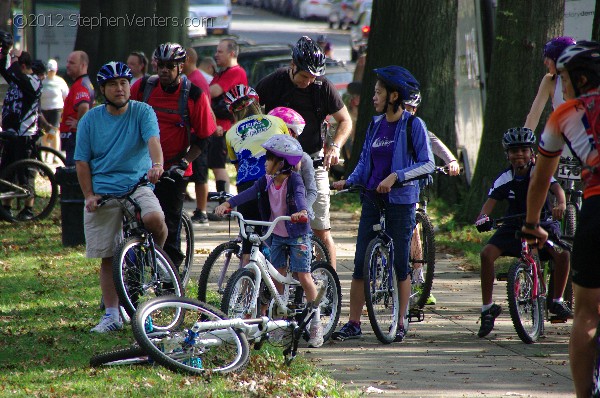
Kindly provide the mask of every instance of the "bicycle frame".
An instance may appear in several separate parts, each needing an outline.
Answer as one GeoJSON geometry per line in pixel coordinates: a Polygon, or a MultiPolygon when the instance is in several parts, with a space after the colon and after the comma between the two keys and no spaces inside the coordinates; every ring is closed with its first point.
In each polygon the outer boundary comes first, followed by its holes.
{"type": "Polygon", "coordinates": [[[546,290],[545,280],[542,274],[542,268],[538,258],[536,259],[530,246],[527,242],[525,238],[521,238],[521,258],[527,265],[531,267],[531,271],[533,286],[532,298],[536,299],[539,297],[543,297],[544,301],[547,293],[546,290]],[[537,289],[539,285],[542,289],[537,289]]]}
{"type": "Polygon", "coordinates": [[[254,281],[256,288],[254,289],[251,301],[251,309],[254,310],[257,305],[261,282],[264,280],[267,287],[279,308],[287,312],[285,315],[295,315],[297,310],[290,310],[287,305],[289,298],[289,290],[290,286],[300,286],[300,282],[292,277],[292,273],[283,276],[265,257],[260,250],[260,244],[270,237],[277,223],[281,221],[291,221],[291,217],[287,216],[280,216],[276,218],[271,222],[261,221],[253,221],[245,220],[242,214],[232,210],[229,214],[237,218],[239,224],[242,237],[249,240],[252,244],[249,263],[244,268],[251,269],[254,273],[254,281]],[[267,233],[261,236],[249,228],[249,226],[264,226],[268,227],[267,233]],[[284,291],[281,295],[277,289],[273,280],[274,280],[284,285],[284,291]]]}

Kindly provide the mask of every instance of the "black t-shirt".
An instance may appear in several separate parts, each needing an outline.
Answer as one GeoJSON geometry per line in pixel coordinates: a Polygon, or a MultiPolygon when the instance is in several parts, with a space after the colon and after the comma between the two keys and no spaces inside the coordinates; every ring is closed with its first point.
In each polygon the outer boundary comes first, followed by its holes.
{"type": "Polygon", "coordinates": [[[344,104],[335,86],[325,77],[318,77],[316,81],[305,89],[296,88],[288,75],[289,68],[281,68],[259,81],[255,89],[260,98],[261,105],[265,105],[266,113],[279,106],[284,106],[296,110],[304,119],[307,124],[298,139],[304,151],[310,154],[320,151],[323,146],[321,134],[321,125],[327,115],[333,114],[343,108],[344,104]]]}

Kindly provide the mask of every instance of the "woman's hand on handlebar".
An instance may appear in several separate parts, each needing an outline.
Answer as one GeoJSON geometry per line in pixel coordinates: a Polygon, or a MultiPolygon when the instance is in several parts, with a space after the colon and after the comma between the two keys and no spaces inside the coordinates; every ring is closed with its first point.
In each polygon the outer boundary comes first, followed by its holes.
{"type": "Polygon", "coordinates": [[[346,185],[346,180],[340,180],[338,181],[334,181],[332,185],[333,189],[338,190],[344,189],[344,188],[346,185]]]}
{"type": "Polygon", "coordinates": [[[460,174],[460,167],[457,161],[455,160],[454,160],[450,162],[445,166],[448,168],[448,174],[451,176],[456,176],[460,174]]]}
{"type": "Polygon", "coordinates": [[[543,248],[545,243],[548,238],[548,233],[538,224],[534,229],[524,226],[520,229],[522,233],[528,235],[532,235],[536,238],[526,238],[527,243],[537,246],[539,248],[543,248]]]}
{"type": "Polygon", "coordinates": [[[295,223],[304,223],[308,222],[308,217],[307,212],[306,210],[302,210],[299,212],[295,213],[291,215],[291,221],[295,223]]]}
{"type": "Polygon", "coordinates": [[[397,182],[398,178],[396,173],[392,173],[382,181],[380,183],[375,190],[379,193],[388,193],[390,192],[393,185],[397,182]]]}
{"type": "Polygon", "coordinates": [[[154,184],[158,182],[159,178],[161,177],[164,172],[163,166],[159,164],[155,164],[152,168],[148,170],[147,174],[148,180],[149,182],[154,184]]]}
{"type": "Polygon", "coordinates": [[[228,202],[224,202],[224,203],[216,207],[214,211],[216,215],[221,216],[226,215],[224,214],[228,213],[231,208],[230,204],[228,202]]]}

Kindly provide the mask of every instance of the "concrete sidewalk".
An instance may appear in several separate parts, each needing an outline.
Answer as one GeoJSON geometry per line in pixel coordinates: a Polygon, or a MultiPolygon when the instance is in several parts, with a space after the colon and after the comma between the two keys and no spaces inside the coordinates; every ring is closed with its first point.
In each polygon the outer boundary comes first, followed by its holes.
{"type": "MultiPolygon", "coordinates": [[[[518,337],[511,322],[506,299],[506,282],[496,282],[494,295],[495,301],[503,307],[503,312],[497,320],[494,331],[485,339],[477,338],[481,300],[478,274],[465,271],[461,266],[461,259],[438,251],[433,291],[438,304],[425,307],[425,321],[411,324],[407,339],[403,343],[381,344],[372,331],[365,311],[362,325],[363,337],[358,340],[326,342],[322,348],[301,350],[301,354],[318,366],[331,372],[333,378],[343,383],[348,389],[361,391],[367,394],[401,397],[574,397],[568,359],[568,340],[571,323],[555,325],[546,322],[545,335],[536,344],[526,345],[518,337]]],[[[340,325],[348,320],[349,291],[358,221],[357,215],[335,212],[332,216],[334,238],[338,255],[338,272],[342,285],[343,302],[340,325]]],[[[214,246],[227,240],[229,227],[227,222],[211,222],[209,226],[195,226],[197,255],[194,272],[198,274],[207,254],[214,246]]],[[[194,204],[186,203],[186,209],[191,213],[194,204]]],[[[236,225],[232,224],[231,234],[237,234],[236,225]]]]}

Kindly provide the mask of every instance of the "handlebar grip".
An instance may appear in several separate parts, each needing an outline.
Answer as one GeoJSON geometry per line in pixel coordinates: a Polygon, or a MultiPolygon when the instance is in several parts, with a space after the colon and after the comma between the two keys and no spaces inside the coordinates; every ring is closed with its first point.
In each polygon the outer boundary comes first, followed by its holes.
{"type": "Polygon", "coordinates": [[[303,215],[304,216],[300,216],[296,221],[291,221],[294,223],[308,223],[308,217],[303,215]]]}

